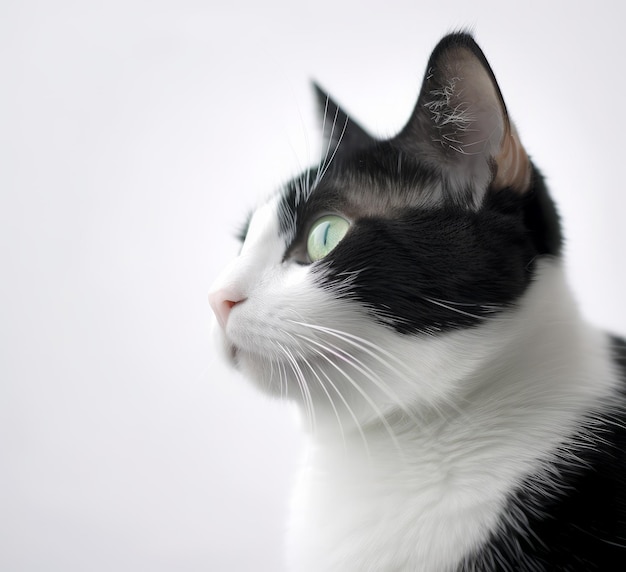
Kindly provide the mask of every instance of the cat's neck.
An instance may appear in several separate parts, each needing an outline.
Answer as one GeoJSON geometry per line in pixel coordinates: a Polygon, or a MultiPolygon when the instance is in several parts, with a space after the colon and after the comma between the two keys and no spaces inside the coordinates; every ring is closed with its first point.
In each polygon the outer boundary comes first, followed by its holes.
{"type": "MultiPolygon", "coordinates": [[[[386,452],[405,445],[418,446],[422,435],[426,443],[448,438],[458,443],[465,436],[474,441],[473,431],[487,431],[491,428],[499,434],[509,431],[515,435],[527,425],[525,432],[530,440],[550,434],[553,429],[567,427],[598,398],[611,392],[616,377],[609,370],[610,358],[605,335],[588,326],[581,317],[566,282],[562,266],[557,262],[546,263],[537,271],[538,277],[518,306],[506,315],[475,329],[424,340],[406,339],[402,348],[383,347],[385,357],[393,351],[406,363],[406,372],[383,372],[378,377],[402,402],[402,408],[388,408],[382,420],[379,412],[372,412],[357,427],[353,416],[344,415],[341,428],[336,421],[336,411],[321,412],[317,429],[311,437],[315,449],[359,451],[367,456],[369,443],[387,441],[386,452]],[[451,349],[455,347],[462,349],[451,359],[451,349]]],[[[362,409],[367,410],[370,404],[364,403],[362,409]]]]}
{"type": "MultiPolygon", "coordinates": [[[[502,338],[491,342],[494,354],[477,356],[481,366],[472,370],[459,385],[456,398],[426,412],[414,409],[420,415],[411,420],[405,416],[389,417],[386,423],[373,423],[342,437],[329,431],[311,435],[311,445],[295,501],[302,504],[307,521],[294,524],[304,539],[310,531],[333,525],[339,539],[343,533],[348,538],[359,522],[370,522],[373,535],[379,515],[394,515],[390,523],[410,522],[414,541],[421,545],[423,569],[446,570],[456,558],[484,539],[511,491],[530,474],[537,474],[559,448],[570,446],[588,412],[608,401],[617,383],[611,364],[607,338],[584,324],[564,283],[561,267],[553,266],[546,269],[516,311],[515,328],[507,332],[493,331],[502,338]],[[433,564],[433,556],[449,553],[450,561],[433,564]],[[334,508],[339,498],[344,511],[338,516],[334,508]]],[[[325,545],[324,534],[313,534],[310,545],[299,548],[305,554],[333,548],[325,545]]],[[[406,534],[390,525],[380,542],[392,545],[406,534]]],[[[375,559],[376,549],[362,546],[357,549],[375,559]]],[[[387,563],[381,562],[378,569],[386,569],[387,563]]],[[[395,551],[410,550],[397,545],[395,551]]]]}

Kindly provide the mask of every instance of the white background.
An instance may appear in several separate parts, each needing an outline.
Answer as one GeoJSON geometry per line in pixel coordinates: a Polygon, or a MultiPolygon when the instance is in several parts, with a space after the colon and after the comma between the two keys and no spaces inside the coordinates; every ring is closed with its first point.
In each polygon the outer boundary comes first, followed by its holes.
{"type": "Polygon", "coordinates": [[[496,72],[511,114],[532,157],[543,168],[565,221],[568,267],[575,292],[591,321],[626,334],[624,246],[626,242],[624,175],[626,132],[623,17],[620,3],[522,2],[321,1],[304,4],[292,0],[256,2],[167,1],[111,0],[104,2],[3,0],[0,13],[0,571],[279,571],[287,497],[302,441],[289,407],[268,400],[220,364],[210,345],[207,292],[213,278],[238,249],[233,236],[251,206],[302,166],[318,158],[320,138],[308,79],[316,78],[373,133],[390,136],[404,124],[414,104],[429,53],[443,33],[470,25],[496,72]]]}

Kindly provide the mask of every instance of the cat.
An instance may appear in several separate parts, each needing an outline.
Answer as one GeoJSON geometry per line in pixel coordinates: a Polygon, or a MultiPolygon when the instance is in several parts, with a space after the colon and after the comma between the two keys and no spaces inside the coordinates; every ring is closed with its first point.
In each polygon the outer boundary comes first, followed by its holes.
{"type": "Polygon", "coordinates": [[[432,52],[416,105],[405,127],[393,138],[379,141],[354,121],[320,88],[316,86],[325,140],[321,163],[293,179],[255,211],[244,228],[240,253],[213,285],[209,298],[218,322],[217,337],[226,358],[265,392],[297,402],[308,439],[307,459],[295,487],[287,544],[288,569],[299,572],[622,570],[626,564],[626,430],[624,426],[626,342],[585,324],[564,277],[560,220],[542,177],[524,149],[487,60],[470,33],[457,32],[444,37],[432,52]]]}

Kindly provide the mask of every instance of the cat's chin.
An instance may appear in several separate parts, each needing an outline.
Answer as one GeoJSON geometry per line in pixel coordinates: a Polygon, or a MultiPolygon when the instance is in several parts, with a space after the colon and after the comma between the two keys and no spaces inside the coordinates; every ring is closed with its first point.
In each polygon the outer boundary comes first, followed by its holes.
{"type": "Polygon", "coordinates": [[[270,372],[267,371],[268,363],[261,355],[246,350],[239,347],[227,338],[216,324],[212,330],[215,345],[217,345],[224,361],[243,375],[247,381],[251,382],[259,389],[268,394],[277,396],[281,394],[280,384],[271,379],[270,372]]]}
{"type": "Polygon", "coordinates": [[[275,378],[275,366],[270,366],[268,360],[262,356],[237,347],[231,344],[229,352],[229,359],[234,368],[242,374],[246,381],[267,395],[274,397],[287,397],[286,393],[285,382],[281,382],[275,378]]]}

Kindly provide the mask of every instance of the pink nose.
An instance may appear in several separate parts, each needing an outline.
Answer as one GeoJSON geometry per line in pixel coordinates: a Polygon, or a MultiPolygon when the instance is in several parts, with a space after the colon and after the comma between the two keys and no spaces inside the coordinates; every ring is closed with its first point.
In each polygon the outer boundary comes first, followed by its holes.
{"type": "Polygon", "coordinates": [[[209,303],[212,309],[215,314],[222,329],[226,329],[227,322],[232,308],[237,304],[244,301],[246,298],[228,289],[221,289],[216,291],[209,293],[209,303]]]}

